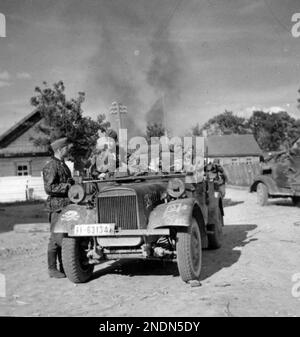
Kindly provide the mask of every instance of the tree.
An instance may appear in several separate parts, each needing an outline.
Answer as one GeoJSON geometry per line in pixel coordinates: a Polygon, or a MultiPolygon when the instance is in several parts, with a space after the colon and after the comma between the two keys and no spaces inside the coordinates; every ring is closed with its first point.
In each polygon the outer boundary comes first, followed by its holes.
{"type": "Polygon", "coordinates": [[[191,129],[193,135],[203,135],[204,130],[208,136],[213,135],[236,134],[243,134],[252,133],[261,149],[265,151],[276,151],[289,149],[292,144],[300,137],[300,120],[292,117],[286,112],[271,113],[262,111],[254,111],[251,117],[248,119],[234,115],[231,111],[226,111],[222,114],[220,114],[208,120],[202,127],[198,124],[191,129]]]}
{"type": "MultiPolygon", "coordinates": [[[[298,104],[297,108],[298,107],[299,110],[300,108],[300,98],[297,99],[298,104]]],[[[300,89],[298,89],[298,93],[300,94],[300,89]]]]}
{"type": "Polygon", "coordinates": [[[225,110],[225,112],[214,117],[210,119],[203,125],[201,129],[197,130],[194,127],[194,130],[203,135],[203,131],[206,131],[208,136],[211,135],[237,134],[246,134],[250,132],[248,122],[245,118],[234,115],[233,112],[225,110]]]}
{"type": "Polygon", "coordinates": [[[276,113],[270,113],[262,111],[254,111],[252,115],[249,120],[249,125],[253,133],[256,140],[261,148],[265,151],[270,151],[287,150],[300,135],[300,119],[297,120],[284,111],[276,113]]]}
{"type": "Polygon", "coordinates": [[[71,151],[71,158],[74,162],[75,169],[81,170],[87,161],[97,140],[99,131],[104,131],[111,125],[105,119],[105,114],[98,115],[96,120],[83,116],[82,104],[85,99],[85,93],[79,92],[77,98],[67,99],[65,93],[65,87],[63,82],[59,81],[53,85],[53,88],[49,87],[47,83],[43,82],[44,88],[35,87],[35,96],[31,97],[31,104],[43,115],[42,123],[38,124],[37,128],[42,136],[32,139],[35,144],[39,146],[49,146],[52,141],[61,137],[67,137],[74,145],[71,151]]]}
{"type": "Polygon", "coordinates": [[[148,141],[149,143],[151,138],[152,137],[160,137],[165,135],[165,129],[161,123],[149,122],[147,123],[146,132],[146,137],[148,141]]]}

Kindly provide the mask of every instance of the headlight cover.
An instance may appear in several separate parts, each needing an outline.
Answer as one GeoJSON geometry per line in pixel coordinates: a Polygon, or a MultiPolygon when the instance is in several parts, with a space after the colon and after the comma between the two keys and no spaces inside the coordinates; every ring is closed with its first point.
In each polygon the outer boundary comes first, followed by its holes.
{"type": "Polygon", "coordinates": [[[85,193],[84,188],[80,185],[76,184],[72,186],[71,186],[68,192],[68,196],[71,202],[75,203],[76,204],[80,203],[85,197],[85,193]]]}
{"type": "Polygon", "coordinates": [[[172,178],[174,179],[169,180],[168,184],[167,191],[170,196],[174,198],[178,198],[182,196],[184,194],[185,190],[185,185],[183,181],[181,179],[177,178],[172,178]]]}

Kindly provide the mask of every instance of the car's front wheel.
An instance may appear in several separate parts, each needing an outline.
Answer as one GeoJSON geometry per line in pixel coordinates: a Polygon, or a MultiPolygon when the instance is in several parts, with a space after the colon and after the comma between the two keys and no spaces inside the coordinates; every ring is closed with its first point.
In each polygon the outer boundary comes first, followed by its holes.
{"type": "Polygon", "coordinates": [[[86,255],[86,251],[88,247],[88,241],[86,238],[82,238],[64,237],[62,244],[62,258],[63,262],[64,270],[68,279],[74,283],[83,283],[89,280],[93,273],[94,265],[88,264],[88,259],[86,255]]]}
{"type": "Polygon", "coordinates": [[[187,282],[193,280],[198,280],[200,277],[202,262],[202,254],[201,235],[199,226],[197,221],[193,216],[192,222],[187,231],[177,232],[177,242],[176,246],[177,258],[178,269],[181,277],[184,282],[187,282]]]}
{"type": "Polygon", "coordinates": [[[267,186],[263,183],[258,183],[256,193],[257,191],[257,203],[261,206],[265,206],[267,204],[268,198],[268,190],[267,186]]]}

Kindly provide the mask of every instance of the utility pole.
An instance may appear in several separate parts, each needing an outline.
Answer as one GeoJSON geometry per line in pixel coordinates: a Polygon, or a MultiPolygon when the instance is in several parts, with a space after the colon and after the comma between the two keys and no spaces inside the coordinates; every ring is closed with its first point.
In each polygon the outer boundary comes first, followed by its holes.
{"type": "Polygon", "coordinates": [[[124,115],[127,114],[127,108],[126,106],[122,104],[117,102],[113,102],[109,110],[111,114],[116,116],[116,119],[118,128],[117,132],[119,136],[119,130],[121,130],[124,126],[121,119],[123,114],[124,115]]]}
{"type": "Polygon", "coordinates": [[[165,136],[168,137],[167,124],[167,118],[165,110],[165,95],[163,91],[162,96],[162,100],[163,116],[164,126],[165,132],[165,136]]]}
{"type": "Polygon", "coordinates": [[[209,160],[207,159],[209,159],[208,156],[208,144],[207,139],[208,135],[207,130],[203,130],[203,134],[202,132],[204,139],[204,164],[207,165],[209,160]]]}

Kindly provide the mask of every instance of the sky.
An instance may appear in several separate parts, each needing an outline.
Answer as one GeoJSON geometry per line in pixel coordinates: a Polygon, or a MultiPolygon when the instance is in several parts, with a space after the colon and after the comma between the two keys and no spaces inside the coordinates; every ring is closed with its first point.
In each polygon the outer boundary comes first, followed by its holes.
{"type": "Polygon", "coordinates": [[[294,37],[291,31],[294,24],[291,19],[294,13],[300,13],[300,0],[141,0],[60,0],[0,0],[0,12],[6,16],[6,37],[0,37],[0,134],[33,110],[29,102],[36,86],[41,86],[43,81],[52,84],[60,80],[64,80],[68,97],[75,97],[80,90],[86,92],[86,100],[83,106],[86,115],[93,117],[100,113],[108,115],[112,101],[118,101],[127,106],[131,127],[137,130],[143,130],[152,107],[160,98],[163,103],[168,127],[174,134],[180,135],[197,123],[203,123],[213,116],[228,110],[247,118],[255,108],[267,111],[288,111],[294,118],[300,118],[300,113],[297,107],[298,90],[300,86],[300,37],[294,37]]]}

